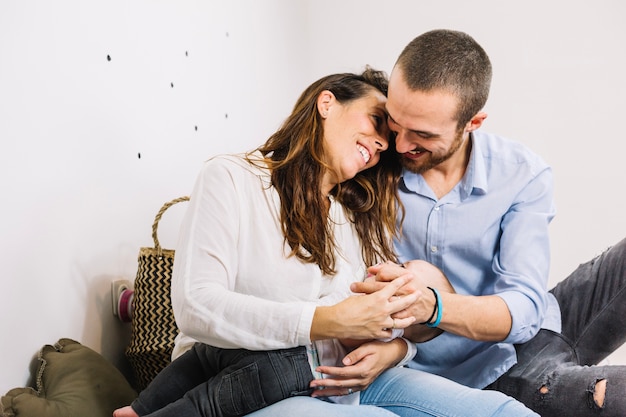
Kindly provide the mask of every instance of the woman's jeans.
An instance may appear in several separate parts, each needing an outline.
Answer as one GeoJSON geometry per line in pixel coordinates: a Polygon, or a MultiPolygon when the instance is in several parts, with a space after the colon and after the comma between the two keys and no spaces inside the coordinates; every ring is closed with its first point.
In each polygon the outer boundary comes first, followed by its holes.
{"type": "Polygon", "coordinates": [[[251,414],[247,417],[266,417],[287,416],[310,417],[330,416],[335,417],[456,417],[503,417],[538,416],[519,402],[499,392],[469,388],[439,376],[407,368],[393,368],[384,372],[364,391],[360,395],[360,405],[348,405],[334,404],[317,399],[304,397],[290,398],[251,414]]]}
{"type": "Polygon", "coordinates": [[[252,351],[241,349],[221,349],[197,342],[192,348],[161,371],[156,377],[131,405],[140,416],[161,417],[225,417],[242,416],[286,398],[301,395],[309,396],[313,390],[308,386],[313,378],[305,347],[267,351],[252,351]]]}
{"type": "Polygon", "coordinates": [[[519,362],[488,388],[501,391],[518,399],[544,417],[570,417],[587,416],[626,417],[626,366],[595,366],[622,345],[626,340],[626,238],[591,261],[581,265],[566,279],[561,282],[551,291],[559,302],[562,318],[562,329],[561,334],[542,329],[531,341],[516,346],[519,362]],[[606,381],[605,401],[599,405],[593,399],[598,381],[606,381]]]}
{"type": "Polygon", "coordinates": [[[312,374],[304,347],[266,352],[254,352],[238,349],[234,350],[218,349],[197,342],[193,348],[167,366],[131,405],[138,415],[156,417],[228,416],[243,415],[262,408],[254,416],[287,416],[326,415],[335,417],[346,416],[392,416],[487,417],[491,416],[512,417],[537,416],[519,402],[497,391],[484,391],[463,386],[441,377],[406,368],[393,368],[385,372],[366,390],[360,393],[360,406],[340,405],[309,397],[312,374]],[[290,398],[273,405],[269,405],[284,398],[290,398]]]}

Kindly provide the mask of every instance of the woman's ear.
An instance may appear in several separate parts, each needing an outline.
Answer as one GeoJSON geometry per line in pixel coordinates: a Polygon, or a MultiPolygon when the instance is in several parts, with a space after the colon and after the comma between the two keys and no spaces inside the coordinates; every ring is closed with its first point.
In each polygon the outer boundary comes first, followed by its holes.
{"type": "Polygon", "coordinates": [[[329,112],[334,102],[335,98],[332,92],[328,90],[324,90],[319,94],[317,101],[317,107],[320,114],[324,119],[327,118],[329,112]]]}

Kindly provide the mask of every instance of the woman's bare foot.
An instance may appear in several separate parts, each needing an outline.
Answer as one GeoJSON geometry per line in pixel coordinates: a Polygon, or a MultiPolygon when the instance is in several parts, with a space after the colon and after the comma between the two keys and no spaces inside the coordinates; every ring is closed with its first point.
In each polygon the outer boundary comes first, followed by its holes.
{"type": "Polygon", "coordinates": [[[113,413],[113,417],[139,417],[137,413],[133,410],[131,406],[125,406],[114,411],[113,413]]]}

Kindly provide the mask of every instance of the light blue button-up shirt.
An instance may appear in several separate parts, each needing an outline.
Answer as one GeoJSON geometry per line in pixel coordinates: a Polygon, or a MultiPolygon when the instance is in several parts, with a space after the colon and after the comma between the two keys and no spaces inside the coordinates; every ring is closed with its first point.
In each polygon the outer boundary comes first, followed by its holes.
{"type": "Polygon", "coordinates": [[[479,342],[445,332],[431,341],[418,344],[418,353],[409,366],[444,376],[469,386],[482,388],[494,381],[517,362],[513,344],[528,341],[543,327],[560,332],[560,313],[556,299],[547,292],[550,254],[549,247],[548,226],[555,214],[553,198],[553,181],[551,169],[544,161],[521,144],[476,130],[471,136],[472,146],[470,159],[464,178],[447,194],[439,200],[421,175],[405,171],[399,192],[406,211],[401,240],[395,243],[401,261],[423,259],[439,267],[447,276],[457,293],[477,295],[498,295],[506,302],[512,317],[512,328],[507,339],[500,343],[479,342]]]}

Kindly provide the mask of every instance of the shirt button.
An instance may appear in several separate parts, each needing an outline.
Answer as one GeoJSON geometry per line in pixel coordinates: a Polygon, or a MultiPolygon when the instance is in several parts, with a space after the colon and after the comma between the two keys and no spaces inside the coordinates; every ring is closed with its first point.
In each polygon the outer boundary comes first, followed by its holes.
{"type": "Polygon", "coordinates": [[[440,207],[438,206],[437,205],[434,209],[435,211],[439,211],[440,207]]]}
{"type": "Polygon", "coordinates": [[[431,252],[435,253],[436,251],[437,253],[438,247],[434,245],[432,246],[431,247],[431,252]]]}

